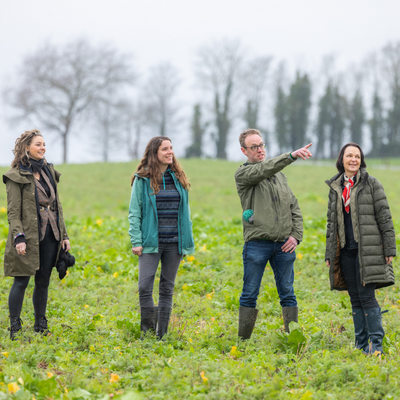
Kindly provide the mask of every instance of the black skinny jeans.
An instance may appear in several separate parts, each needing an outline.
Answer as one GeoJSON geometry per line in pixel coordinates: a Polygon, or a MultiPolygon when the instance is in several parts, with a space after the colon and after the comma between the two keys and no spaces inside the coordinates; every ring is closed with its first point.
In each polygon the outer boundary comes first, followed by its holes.
{"type": "Polygon", "coordinates": [[[340,256],[340,264],[350,297],[352,308],[357,309],[362,309],[379,308],[379,305],[375,297],[375,291],[376,285],[372,283],[364,286],[361,281],[360,270],[358,255],[358,249],[348,250],[342,248],[340,256]]]}
{"type": "MultiPolygon", "coordinates": [[[[36,316],[45,316],[48,296],[48,290],[51,274],[56,260],[59,242],[55,238],[50,224],[48,224],[46,229],[45,238],[39,243],[40,263],[40,268],[36,271],[35,278],[35,286],[33,294],[33,301],[34,311],[36,316]]],[[[10,317],[20,317],[25,291],[30,279],[30,276],[19,276],[14,278],[14,282],[11,288],[9,296],[9,305],[10,317]]]]}

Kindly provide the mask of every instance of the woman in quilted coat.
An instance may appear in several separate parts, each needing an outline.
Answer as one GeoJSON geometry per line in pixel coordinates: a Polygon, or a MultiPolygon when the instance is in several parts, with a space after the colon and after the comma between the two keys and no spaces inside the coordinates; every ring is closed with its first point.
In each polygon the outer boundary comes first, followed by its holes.
{"type": "Polygon", "coordinates": [[[350,296],[355,334],[355,346],[367,354],[377,354],[382,353],[382,342],[385,334],[382,324],[381,310],[375,296],[375,290],[384,287],[394,284],[394,275],[392,261],[396,254],[396,245],[394,228],[390,210],[382,184],[375,178],[367,173],[363,152],[360,146],[354,143],[347,143],[340,151],[336,165],[339,172],[331,179],[325,182],[330,186],[327,219],[326,250],[325,259],[329,270],[331,290],[347,290],[350,296]]]}

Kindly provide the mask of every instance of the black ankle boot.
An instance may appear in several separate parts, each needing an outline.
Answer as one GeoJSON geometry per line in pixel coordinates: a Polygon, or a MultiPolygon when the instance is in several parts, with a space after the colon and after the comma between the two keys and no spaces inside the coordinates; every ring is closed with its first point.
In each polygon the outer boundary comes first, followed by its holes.
{"type": "Polygon", "coordinates": [[[155,333],[156,332],[158,316],[158,307],[142,307],[141,310],[141,324],[140,328],[141,328],[142,335],[146,333],[148,331],[155,333]]]}
{"type": "Polygon", "coordinates": [[[46,336],[50,335],[51,333],[48,328],[47,320],[45,316],[36,316],[35,314],[35,318],[34,331],[37,333],[41,333],[46,336]]]}
{"type": "Polygon", "coordinates": [[[10,315],[10,326],[8,329],[10,332],[10,338],[11,340],[15,340],[18,333],[18,332],[22,330],[22,319],[21,321],[20,317],[11,317],[10,315]]]}
{"type": "Polygon", "coordinates": [[[157,337],[160,341],[167,332],[171,313],[171,308],[165,307],[159,307],[158,314],[158,322],[157,337]]]}

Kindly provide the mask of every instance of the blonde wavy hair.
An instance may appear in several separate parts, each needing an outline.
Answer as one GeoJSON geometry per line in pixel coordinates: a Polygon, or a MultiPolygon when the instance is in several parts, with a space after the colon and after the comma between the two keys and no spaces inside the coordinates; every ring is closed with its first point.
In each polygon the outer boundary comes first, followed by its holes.
{"type": "MultiPolygon", "coordinates": [[[[27,149],[31,144],[34,137],[38,136],[43,137],[40,131],[36,129],[29,131],[25,131],[20,137],[16,139],[14,149],[12,150],[14,155],[14,159],[11,164],[11,167],[14,168],[18,167],[21,162],[25,166],[30,167],[29,154],[27,149]]],[[[47,164],[46,159],[44,164],[47,164]]]]}
{"type": "MultiPolygon", "coordinates": [[[[164,140],[172,141],[167,136],[156,136],[151,139],[145,149],[144,155],[131,179],[131,185],[133,185],[136,173],[141,177],[150,178],[150,185],[154,194],[159,193],[159,184],[162,174],[160,167],[160,163],[157,156],[159,148],[164,140]]],[[[191,185],[185,173],[173,154],[172,162],[169,167],[174,172],[176,177],[182,185],[184,189],[189,190],[191,185]]]]}

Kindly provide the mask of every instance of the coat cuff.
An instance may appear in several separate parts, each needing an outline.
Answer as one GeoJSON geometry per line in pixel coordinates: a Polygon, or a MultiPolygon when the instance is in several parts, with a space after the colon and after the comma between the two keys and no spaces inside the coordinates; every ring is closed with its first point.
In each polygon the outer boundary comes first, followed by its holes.
{"type": "Polygon", "coordinates": [[[26,240],[24,235],[20,235],[19,237],[18,235],[14,241],[14,247],[18,244],[22,243],[26,243],[26,240]]]}

